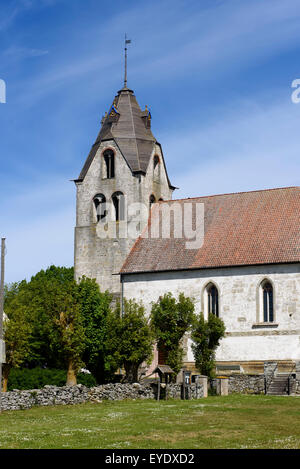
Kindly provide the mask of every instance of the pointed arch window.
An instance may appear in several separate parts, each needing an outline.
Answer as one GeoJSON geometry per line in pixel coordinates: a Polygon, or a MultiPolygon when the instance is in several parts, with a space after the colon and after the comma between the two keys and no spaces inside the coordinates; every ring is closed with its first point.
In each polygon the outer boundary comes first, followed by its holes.
{"type": "Polygon", "coordinates": [[[207,318],[209,314],[213,314],[219,317],[219,294],[218,289],[214,283],[210,282],[211,283],[207,284],[204,290],[203,297],[203,304],[205,316],[207,318]]]}
{"type": "Polygon", "coordinates": [[[99,221],[105,218],[107,214],[107,210],[105,209],[106,205],[106,199],[104,195],[102,194],[97,194],[93,199],[94,204],[96,211],[97,217],[97,221],[99,221]]]}
{"type": "Polygon", "coordinates": [[[115,156],[113,151],[111,150],[105,150],[103,154],[104,162],[105,166],[104,177],[108,179],[116,177],[115,176],[115,156]]]}
{"type": "Polygon", "coordinates": [[[262,316],[263,322],[274,322],[274,300],[273,287],[270,281],[266,280],[262,282],[261,287],[262,310],[262,316]]]}
{"type": "Polygon", "coordinates": [[[208,305],[208,311],[209,315],[210,313],[216,315],[218,318],[219,314],[219,304],[218,291],[215,285],[213,284],[209,286],[207,291],[208,305]]]}
{"type": "Polygon", "coordinates": [[[123,193],[121,192],[115,192],[112,196],[112,201],[114,206],[115,212],[115,219],[116,221],[120,221],[125,220],[125,198],[123,193]]]}

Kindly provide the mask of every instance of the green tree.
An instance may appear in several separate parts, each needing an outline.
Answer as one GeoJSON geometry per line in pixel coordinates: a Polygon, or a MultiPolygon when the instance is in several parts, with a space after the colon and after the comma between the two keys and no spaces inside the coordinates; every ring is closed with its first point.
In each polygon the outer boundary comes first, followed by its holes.
{"type": "Polygon", "coordinates": [[[27,361],[27,365],[32,368],[33,367],[64,368],[66,365],[64,356],[58,341],[54,342],[51,340],[53,328],[58,325],[54,323],[59,318],[60,308],[58,301],[62,302],[65,291],[75,285],[73,268],[52,266],[45,270],[41,270],[35,275],[31,279],[28,283],[23,282],[24,293],[22,301],[26,307],[30,309],[31,320],[33,328],[33,331],[30,342],[31,351],[30,356],[27,361]]]}
{"type": "Polygon", "coordinates": [[[182,293],[180,293],[177,301],[170,292],[159,298],[157,302],[152,304],[151,317],[151,323],[157,343],[158,350],[164,350],[166,354],[166,363],[173,369],[175,373],[178,373],[182,367],[183,363],[183,353],[182,340],[185,333],[189,331],[194,319],[194,304],[193,299],[187,297],[182,293]]]}
{"type": "Polygon", "coordinates": [[[57,285],[51,285],[54,287],[52,291],[53,297],[49,298],[48,309],[50,320],[47,325],[51,347],[55,352],[59,354],[66,364],[67,370],[67,385],[76,385],[77,381],[76,377],[80,369],[84,364],[82,358],[85,347],[85,342],[86,338],[79,303],[77,299],[77,285],[75,281],[70,281],[64,285],[64,288],[60,287],[56,289],[57,285]]]}
{"type": "Polygon", "coordinates": [[[30,354],[26,353],[26,361],[28,366],[41,366],[67,368],[67,384],[75,384],[77,372],[83,364],[82,358],[86,341],[78,296],[78,286],[74,279],[74,273],[73,268],[51,266],[46,270],[42,270],[32,277],[30,282],[22,281],[15,293],[13,290],[8,293],[5,304],[9,305],[15,295],[15,300],[19,305],[19,309],[27,312],[26,317],[30,323],[31,329],[29,340],[30,354]]]}
{"type": "Polygon", "coordinates": [[[4,331],[4,338],[6,346],[6,362],[3,366],[3,391],[6,392],[10,370],[13,368],[18,368],[23,364],[30,353],[30,339],[32,331],[28,309],[23,304],[21,300],[23,289],[22,290],[23,283],[15,283],[5,288],[5,308],[4,331]]]}
{"type": "Polygon", "coordinates": [[[118,305],[109,317],[108,323],[106,348],[107,352],[106,361],[106,367],[112,373],[119,367],[124,367],[126,374],[125,381],[130,382],[138,382],[138,372],[140,365],[144,362],[150,363],[152,359],[152,355],[154,342],[154,338],[146,316],[144,306],[134,300],[128,300],[124,299],[124,311],[122,316],[120,313],[120,306],[118,305]]]}
{"type": "Polygon", "coordinates": [[[225,336],[225,326],[223,321],[214,314],[209,314],[207,322],[204,318],[203,312],[194,321],[191,337],[193,342],[192,349],[194,355],[196,368],[203,374],[210,378],[214,377],[215,363],[215,352],[220,342],[221,338],[225,336]]]}
{"type": "Polygon", "coordinates": [[[85,348],[83,360],[88,368],[100,383],[107,381],[111,374],[107,372],[105,366],[105,348],[107,333],[107,322],[111,309],[112,296],[107,292],[101,293],[98,285],[95,280],[83,277],[78,285],[77,296],[80,307],[80,311],[82,316],[85,335],[85,348]]]}

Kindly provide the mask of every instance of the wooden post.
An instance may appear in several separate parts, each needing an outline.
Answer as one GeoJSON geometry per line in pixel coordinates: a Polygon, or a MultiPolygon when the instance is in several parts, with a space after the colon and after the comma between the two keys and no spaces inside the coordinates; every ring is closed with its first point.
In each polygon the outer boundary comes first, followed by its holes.
{"type": "Polygon", "coordinates": [[[166,387],[165,390],[166,388],[165,393],[165,398],[167,401],[168,397],[168,374],[165,374],[166,387]]]}
{"type": "Polygon", "coordinates": [[[161,400],[160,399],[160,390],[161,376],[160,372],[158,373],[159,375],[158,387],[157,392],[157,401],[161,400]]]}
{"type": "Polygon", "coordinates": [[[185,370],[183,370],[183,400],[187,399],[186,398],[186,390],[185,375],[185,370]]]}
{"type": "MultiPolygon", "coordinates": [[[[0,345],[2,349],[3,331],[3,321],[4,293],[4,281],[5,259],[5,238],[2,238],[1,243],[1,269],[0,290],[0,345]]],[[[1,348],[0,363],[0,413],[1,411],[1,406],[2,384],[2,350],[1,348]]]]}

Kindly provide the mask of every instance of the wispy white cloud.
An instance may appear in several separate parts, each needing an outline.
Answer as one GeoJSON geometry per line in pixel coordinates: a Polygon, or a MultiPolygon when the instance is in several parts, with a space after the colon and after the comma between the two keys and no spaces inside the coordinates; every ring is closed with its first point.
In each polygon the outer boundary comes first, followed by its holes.
{"type": "MultiPolygon", "coordinates": [[[[25,100],[26,104],[33,103],[60,86],[64,86],[67,80],[90,80],[97,74],[101,88],[111,84],[112,77],[122,77],[122,31],[127,30],[133,40],[129,56],[129,77],[134,77],[134,82],[152,83],[157,82],[161,84],[171,78],[197,73],[202,80],[235,73],[237,69],[245,68],[285,50],[300,39],[300,11],[297,7],[298,0],[272,0],[244,2],[233,0],[212,3],[213,7],[204,9],[196,8],[189,15],[182,2],[167,1],[159,2],[159,15],[153,17],[154,11],[153,5],[135,4],[102,24],[100,29],[98,22],[94,23],[85,34],[85,39],[90,45],[88,50],[77,48],[56,51],[48,65],[38,76],[31,77],[25,98],[23,92],[19,99],[25,100]],[[153,20],[155,20],[155,30],[153,31],[153,20]],[[109,48],[106,42],[109,36],[109,48]]],[[[81,37],[76,30],[69,29],[69,41],[81,43],[81,37]]]]}
{"type": "Polygon", "coordinates": [[[236,102],[233,110],[229,113],[222,113],[216,122],[200,128],[193,126],[180,140],[180,146],[175,135],[163,135],[165,153],[170,167],[175,160],[173,167],[172,182],[181,189],[174,194],[175,198],[205,195],[299,185],[300,181],[299,134],[298,133],[300,105],[293,104],[290,99],[282,99],[265,106],[253,105],[251,110],[245,103],[236,102]]]}
{"type": "Polygon", "coordinates": [[[52,6],[59,1],[63,0],[9,0],[4,3],[2,1],[1,7],[0,32],[6,30],[13,25],[14,21],[22,14],[26,12],[31,10],[36,7],[42,8],[45,7],[52,6]]]}
{"type": "Polygon", "coordinates": [[[74,213],[73,207],[62,209],[57,209],[56,213],[48,216],[46,214],[36,219],[32,219],[26,223],[9,227],[4,231],[7,238],[6,273],[6,282],[9,283],[27,278],[28,279],[42,268],[46,268],[51,265],[60,265],[73,266],[73,239],[74,213]]]}
{"type": "Polygon", "coordinates": [[[30,58],[40,57],[48,54],[48,50],[37,49],[33,48],[21,47],[12,45],[10,47],[3,51],[3,58],[7,58],[11,61],[17,61],[25,59],[30,58]]]}
{"type": "Polygon", "coordinates": [[[33,187],[29,185],[20,191],[11,191],[11,197],[7,198],[1,205],[0,222],[1,233],[7,237],[6,282],[10,282],[28,278],[42,268],[45,268],[52,264],[59,265],[73,265],[73,229],[75,225],[75,187],[69,182],[59,177],[51,181],[42,180],[40,184],[33,187]]]}
{"type": "MultiPolygon", "coordinates": [[[[80,28],[74,18],[66,27],[64,38],[58,37],[59,44],[50,41],[44,49],[38,44],[33,48],[13,41],[7,51],[3,67],[13,56],[21,62],[24,58],[46,56],[43,65],[14,86],[14,102],[19,113],[26,118],[26,110],[60,88],[65,92],[77,81],[85,99],[93,103],[112,99],[117,86],[121,85],[123,62],[122,52],[123,30],[133,40],[129,55],[129,83],[154,89],[156,94],[165,93],[164,99],[172,101],[172,85],[179,77],[187,88],[195,76],[200,88],[210,78],[222,80],[246,70],[291,48],[300,41],[300,19],[299,0],[253,0],[249,2],[234,0],[202,2],[206,6],[200,9],[198,1],[165,1],[131,2],[116,14],[103,18],[90,18],[89,28],[80,28]]],[[[174,193],[175,198],[285,186],[299,184],[300,167],[298,129],[300,106],[290,102],[290,84],[287,80],[286,89],[264,88],[264,95],[249,94],[242,100],[239,96],[227,106],[212,99],[215,110],[208,123],[195,85],[193,108],[193,119],[189,118],[189,108],[167,110],[168,118],[172,112],[172,126],[181,129],[172,133],[169,129],[156,135],[162,143],[171,182],[181,189],[174,193]]],[[[77,176],[74,166],[78,164],[79,154],[77,134],[84,131],[70,117],[73,102],[59,102],[51,126],[36,141],[37,148],[28,147],[34,153],[40,153],[39,160],[23,154],[16,163],[19,172],[30,176],[28,184],[15,179],[4,183],[6,199],[1,201],[0,225],[1,233],[7,235],[7,281],[13,281],[27,277],[51,263],[73,265],[73,229],[75,221],[75,190],[65,176],[57,173],[57,157],[68,161],[69,177],[77,176]],[[42,172],[45,146],[48,151],[47,156],[53,154],[53,174],[49,181],[42,172]],[[33,186],[32,180],[41,180],[40,184],[33,186]],[[41,161],[41,168],[35,168],[36,161],[41,161]]],[[[0,31],[8,29],[20,14],[30,9],[51,6],[62,0],[25,0],[11,2],[0,22],[0,31]]],[[[87,151],[92,141],[83,135],[87,151]]],[[[6,108],[14,121],[15,109],[6,108]]],[[[24,130],[16,125],[18,139],[24,130]]],[[[99,121],[105,109],[99,108],[99,121]]],[[[39,128],[36,123],[33,132],[38,133],[39,128]]],[[[82,97],[74,94],[74,102],[82,97]]]]}

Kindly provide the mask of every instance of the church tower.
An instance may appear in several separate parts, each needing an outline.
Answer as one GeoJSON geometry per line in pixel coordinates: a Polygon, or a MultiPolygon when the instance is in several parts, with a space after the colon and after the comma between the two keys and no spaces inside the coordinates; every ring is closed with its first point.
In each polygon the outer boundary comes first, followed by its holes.
{"type": "Polygon", "coordinates": [[[151,204],[161,200],[168,200],[172,198],[172,193],[175,188],[171,184],[168,177],[161,146],[151,132],[151,114],[149,109],[141,110],[133,91],[128,88],[125,80],[124,87],[117,93],[109,110],[102,119],[100,131],[79,176],[75,181],[77,192],[75,240],[75,278],[78,279],[83,276],[96,279],[102,291],[108,290],[115,295],[120,295],[120,278],[118,274],[134,242],[147,223],[151,204]]]}

